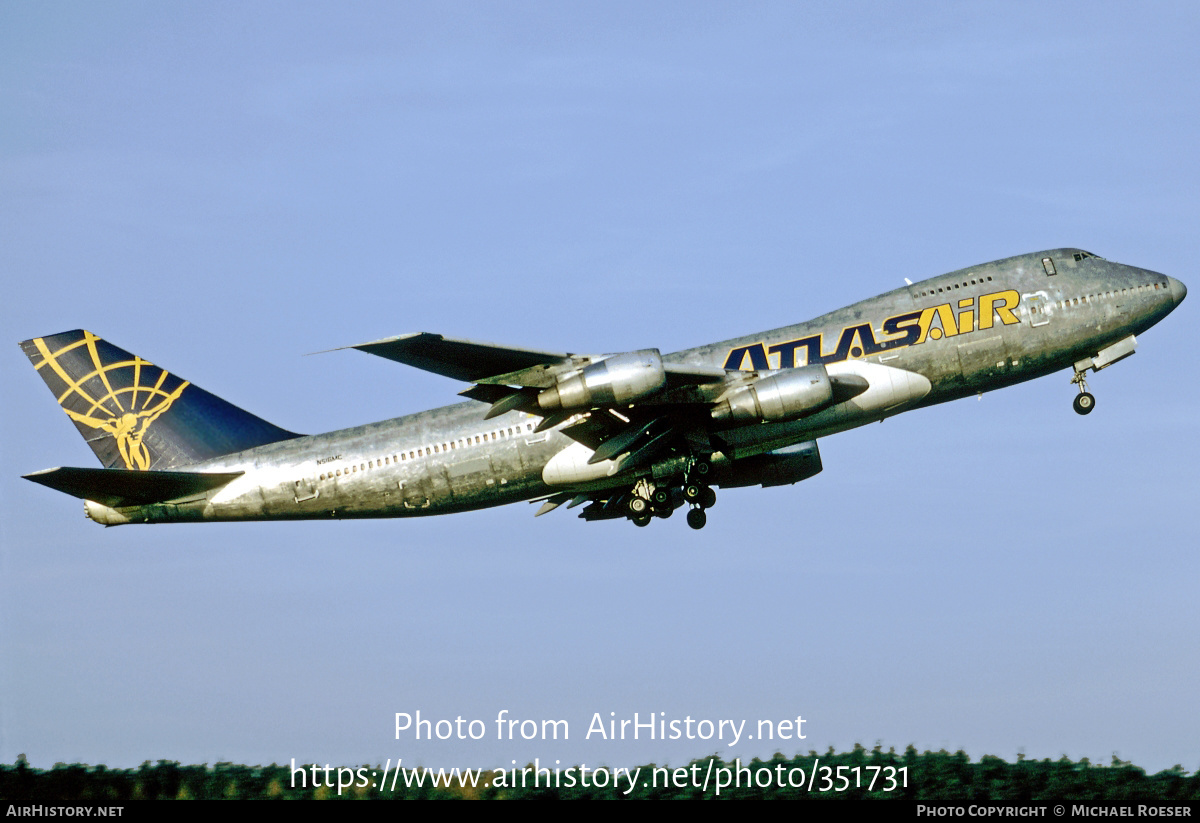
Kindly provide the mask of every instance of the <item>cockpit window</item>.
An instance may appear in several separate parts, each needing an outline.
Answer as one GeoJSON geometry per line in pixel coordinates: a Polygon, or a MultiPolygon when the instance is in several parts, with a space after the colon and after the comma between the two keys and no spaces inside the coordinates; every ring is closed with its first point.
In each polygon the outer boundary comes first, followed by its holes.
{"type": "Polygon", "coordinates": [[[1104,258],[1094,254],[1081,250],[1073,254],[1073,259],[1077,262],[1087,258],[1094,258],[1102,261],[1104,258]]]}

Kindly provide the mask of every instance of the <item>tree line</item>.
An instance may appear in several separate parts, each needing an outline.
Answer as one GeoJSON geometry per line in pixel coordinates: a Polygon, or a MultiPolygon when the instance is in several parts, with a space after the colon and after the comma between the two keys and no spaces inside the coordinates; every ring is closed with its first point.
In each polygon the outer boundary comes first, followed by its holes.
{"type": "MultiPolygon", "coordinates": [[[[714,756],[696,760],[682,767],[643,765],[638,780],[580,780],[579,770],[561,769],[556,786],[543,775],[536,786],[531,772],[484,770],[475,785],[464,779],[415,784],[402,780],[382,786],[354,785],[338,791],[330,779],[298,781],[288,765],[250,766],[227,763],[188,765],[162,760],[129,769],[112,769],[102,765],[58,764],[49,769],[32,768],[22,754],[13,765],[0,765],[0,796],[6,804],[41,803],[119,804],[143,800],[196,799],[783,799],[887,799],[930,804],[1041,805],[1059,803],[1174,806],[1200,804],[1200,772],[1189,774],[1180,765],[1153,775],[1115,756],[1108,765],[1064,758],[1036,760],[1019,757],[1012,763],[991,755],[974,762],[963,752],[919,752],[911,745],[903,753],[857,745],[850,751],[800,754],[790,758],[778,753],[769,760],[726,761],[714,756]],[[723,774],[727,784],[718,790],[714,774],[723,774]],[[563,778],[573,770],[574,780],[563,778]],[[699,777],[708,776],[706,787],[699,777]]],[[[356,774],[379,775],[383,767],[355,767],[356,774]]]]}

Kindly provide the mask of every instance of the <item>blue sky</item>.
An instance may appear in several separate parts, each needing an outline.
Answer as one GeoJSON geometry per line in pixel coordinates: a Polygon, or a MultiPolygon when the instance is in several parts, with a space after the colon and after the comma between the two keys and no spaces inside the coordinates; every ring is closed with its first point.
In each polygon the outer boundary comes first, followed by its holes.
{"type": "Polygon", "coordinates": [[[0,315],[6,333],[0,575],[0,760],[105,762],[382,762],[498,766],[540,758],[611,766],[864,745],[964,749],[973,756],[1126,758],[1148,768],[1200,768],[1198,560],[1193,515],[1197,497],[1196,391],[1186,367],[1193,302],[1141,337],[1138,355],[1090,380],[1098,410],[1077,418],[1066,373],[823,440],[824,473],[793,488],[724,491],[701,533],[676,518],[637,530],[623,523],[586,524],[561,511],[534,521],[530,505],[416,521],[101,528],[83,518],[79,502],[19,479],[20,473],[95,460],[15,345],[24,338],[84,327],[290,430],[319,433],[453,402],[462,385],[355,352],[304,354],[421,329],[530,347],[573,351],[674,350],[793,323],[920,278],[1014,254],[1068,245],[1194,282],[1198,219],[1196,9],[1192,4],[721,4],[105,4],[6,4],[0,14],[0,262],[7,293],[0,315]],[[804,741],[585,741],[594,712],[720,719],[806,718],[804,741]],[[515,718],[569,720],[568,742],[394,740],[394,713],[492,721],[504,708],[515,718]]]}

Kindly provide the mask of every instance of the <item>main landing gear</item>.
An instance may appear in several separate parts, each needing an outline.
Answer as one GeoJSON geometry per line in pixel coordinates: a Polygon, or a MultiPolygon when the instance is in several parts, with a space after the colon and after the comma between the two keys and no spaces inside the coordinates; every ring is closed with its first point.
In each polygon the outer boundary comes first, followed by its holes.
{"type": "Polygon", "coordinates": [[[645,527],[653,517],[668,518],[682,502],[691,505],[686,517],[689,527],[699,530],[705,526],[707,519],[706,510],[716,504],[716,493],[707,482],[711,471],[711,463],[705,459],[695,459],[684,477],[682,486],[654,485],[646,479],[641,480],[635,485],[625,503],[626,515],[636,526],[645,527]]]}
{"type": "Polygon", "coordinates": [[[625,504],[628,518],[638,527],[644,527],[656,516],[664,519],[670,516],[673,512],[674,507],[670,488],[662,486],[653,486],[643,479],[635,486],[625,504]]]}
{"type": "Polygon", "coordinates": [[[702,458],[696,460],[688,473],[683,489],[683,497],[692,507],[688,512],[686,520],[690,528],[697,530],[702,529],[706,524],[707,520],[706,509],[715,505],[716,499],[715,491],[706,482],[711,471],[711,463],[707,460],[702,458]]]}
{"type": "Polygon", "coordinates": [[[1093,395],[1088,392],[1085,377],[1086,370],[1082,371],[1076,370],[1071,382],[1079,386],[1079,393],[1073,401],[1073,407],[1076,413],[1082,415],[1088,414],[1095,408],[1095,399],[1093,395]]]}
{"type": "Polygon", "coordinates": [[[638,527],[643,527],[649,524],[652,516],[649,501],[635,493],[634,495],[629,498],[627,505],[629,519],[638,527]]]}

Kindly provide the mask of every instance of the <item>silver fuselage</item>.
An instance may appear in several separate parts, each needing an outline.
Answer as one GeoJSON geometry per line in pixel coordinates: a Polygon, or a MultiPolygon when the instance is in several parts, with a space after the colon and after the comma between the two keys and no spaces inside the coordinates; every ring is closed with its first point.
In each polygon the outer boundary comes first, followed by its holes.
{"type": "MultiPolygon", "coordinates": [[[[1157,273],[1088,256],[1076,249],[1060,249],[1015,257],[946,274],[880,295],[800,324],[666,355],[664,362],[765,373],[818,361],[850,370],[885,366],[915,375],[924,388],[897,403],[869,406],[847,404],[790,422],[749,424],[719,432],[728,449],[714,455],[714,463],[742,458],[859,426],[905,411],[995,389],[1065,369],[1157,323],[1181,301],[1186,290],[1178,281],[1157,273]]],[[[102,523],[426,516],[477,509],[542,497],[565,489],[547,481],[546,468],[557,455],[578,444],[556,429],[535,433],[540,417],[514,411],[486,421],[487,403],[467,402],[362,426],[278,442],[188,466],[196,472],[244,471],[244,475],[220,489],[187,499],[117,510],[89,502],[88,515],[102,523]]],[[[617,474],[565,487],[595,489],[628,485],[634,477],[617,474]]]]}

